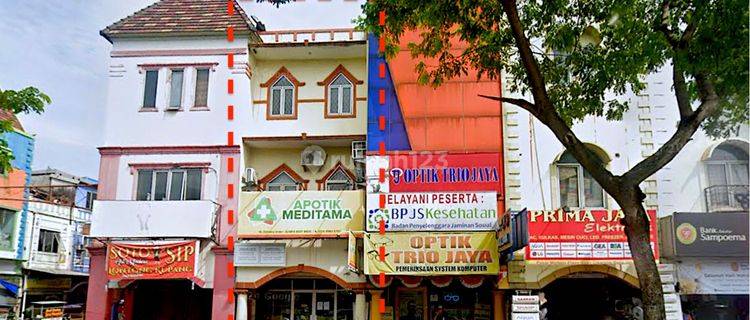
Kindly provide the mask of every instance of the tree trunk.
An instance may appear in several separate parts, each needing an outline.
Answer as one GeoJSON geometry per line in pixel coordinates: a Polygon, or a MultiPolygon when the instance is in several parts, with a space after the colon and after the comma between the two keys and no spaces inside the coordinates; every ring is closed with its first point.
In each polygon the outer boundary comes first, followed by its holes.
{"type": "Polygon", "coordinates": [[[642,202],[645,196],[638,185],[633,185],[627,182],[621,182],[621,187],[616,194],[611,194],[617,201],[624,213],[623,223],[629,244],[631,253],[639,281],[642,298],[645,320],[664,320],[666,316],[664,306],[664,299],[661,281],[652,249],[650,245],[650,229],[649,218],[643,206],[642,202]]]}

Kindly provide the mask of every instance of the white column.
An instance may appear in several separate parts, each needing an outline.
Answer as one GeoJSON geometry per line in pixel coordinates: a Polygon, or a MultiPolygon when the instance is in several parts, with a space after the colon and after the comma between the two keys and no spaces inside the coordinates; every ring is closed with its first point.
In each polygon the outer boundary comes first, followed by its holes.
{"type": "Polygon", "coordinates": [[[364,292],[360,292],[362,293],[357,293],[355,297],[354,308],[354,320],[366,320],[366,309],[367,311],[366,304],[365,296],[364,292]]]}
{"type": "Polygon", "coordinates": [[[239,293],[236,300],[236,314],[235,319],[238,320],[248,320],[247,305],[247,293],[239,293]]]}

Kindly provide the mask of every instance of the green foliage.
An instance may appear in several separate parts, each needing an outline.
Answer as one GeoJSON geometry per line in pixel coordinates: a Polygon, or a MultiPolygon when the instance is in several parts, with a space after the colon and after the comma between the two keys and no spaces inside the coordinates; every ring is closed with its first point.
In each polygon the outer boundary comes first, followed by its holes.
{"type": "MultiPolygon", "coordinates": [[[[25,113],[35,113],[39,114],[43,112],[46,105],[51,103],[51,98],[34,87],[28,87],[19,91],[11,90],[4,90],[0,89],[0,107],[1,109],[14,114],[25,113]]],[[[6,139],[4,137],[0,139],[0,173],[5,174],[11,169],[11,162],[14,158],[11,150],[8,146],[6,139]]],[[[14,130],[12,122],[8,120],[4,120],[0,122],[0,135],[14,130]]]]}
{"type": "MultiPolygon", "coordinates": [[[[748,0],[691,0],[674,3],[668,17],[669,26],[679,35],[691,21],[696,26],[694,34],[683,50],[674,50],[658,27],[662,22],[661,1],[637,0],[594,0],[580,1],[558,0],[519,1],[519,14],[527,36],[532,42],[534,52],[546,82],[549,98],[568,125],[589,115],[603,116],[612,120],[620,119],[629,106],[627,101],[618,96],[630,91],[639,92],[645,88],[644,76],[667,66],[672,60],[685,72],[689,89],[695,86],[692,75],[698,72],[708,74],[722,100],[722,109],[704,122],[704,130],[714,136],[727,135],[748,119],[748,0]]],[[[414,68],[422,82],[437,85],[448,78],[467,73],[467,67],[477,68],[481,75],[496,78],[504,72],[509,75],[504,84],[514,91],[525,93],[527,76],[516,50],[501,3],[488,0],[429,1],[415,0],[370,0],[363,5],[365,15],[357,20],[360,27],[386,38],[389,44],[386,54],[392,55],[404,30],[420,30],[422,37],[420,42],[408,45],[413,56],[437,58],[438,65],[417,64],[414,68]],[[387,11],[386,35],[378,24],[378,12],[387,11]],[[456,38],[465,43],[464,49],[456,47],[456,38]]],[[[692,102],[697,102],[698,96],[693,88],[692,102]]]]}

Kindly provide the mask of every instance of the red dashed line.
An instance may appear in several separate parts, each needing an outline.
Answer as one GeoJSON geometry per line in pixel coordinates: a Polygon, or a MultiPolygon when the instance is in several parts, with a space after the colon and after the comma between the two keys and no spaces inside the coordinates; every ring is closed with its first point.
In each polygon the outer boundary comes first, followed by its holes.
{"type": "Polygon", "coordinates": [[[233,252],[234,250],[234,237],[230,235],[230,236],[227,237],[227,247],[230,252],[233,252]]]}
{"type": "Polygon", "coordinates": [[[385,49],[385,38],[381,36],[380,38],[379,36],[379,49],[378,47],[379,53],[384,53],[385,49]]]}
{"type": "Polygon", "coordinates": [[[386,155],[385,144],[386,143],[382,141],[380,142],[379,143],[379,155],[384,156],[386,155]]]}
{"type": "Polygon", "coordinates": [[[233,79],[228,79],[227,82],[227,90],[228,94],[232,95],[234,92],[234,83],[233,79]]]}
{"type": "Polygon", "coordinates": [[[227,11],[230,16],[234,15],[234,5],[232,0],[228,0],[230,1],[227,1],[227,11]]]}
{"type": "Polygon", "coordinates": [[[234,157],[229,157],[227,160],[227,172],[234,172],[234,157]]]}
{"type": "Polygon", "coordinates": [[[227,185],[227,195],[230,199],[234,198],[234,184],[231,183],[227,185]]]}
{"type": "Polygon", "coordinates": [[[386,120],[385,116],[381,115],[380,117],[379,115],[379,128],[382,132],[383,131],[386,129],[386,120]]]}
{"type": "Polygon", "coordinates": [[[386,198],[384,194],[380,194],[379,199],[379,208],[384,209],[385,205],[385,202],[386,198]]]}
{"type": "Polygon", "coordinates": [[[386,308],[385,307],[385,299],[381,298],[379,300],[379,311],[380,313],[384,313],[386,308]]]}
{"type": "Polygon", "coordinates": [[[380,79],[385,78],[386,74],[385,62],[380,62],[379,65],[379,77],[382,78],[380,79]]]}
{"type": "MultiPolygon", "coordinates": [[[[381,297],[377,299],[378,307],[380,314],[385,313],[386,300],[381,297]]],[[[380,88],[378,94],[378,98],[380,106],[385,106],[385,89],[380,88]]],[[[380,26],[385,28],[386,18],[386,11],[380,11],[378,16],[380,26]]],[[[385,51],[385,37],[381,36],[379,39],[378,47],[379,53],[383,54],[385,51]]],[[[379,69],[379,78],[384,79],[386,75],[385,64],[384,62],[380,62],[378,67],[379,69]]],[[[379,117],[379,127],[381,131],[384,131],[386,126],[386,120],[384,114],[379,117]]],[[[384,157],[386,153],[384,141],[379,141],[379,154],[384,157]]],[[[379,231],[380,235],[385,235],[385,221],[381,219],[379,222],[379,231]]],[[[379,275],[379,285],[381,288],[385,287],[385,273],[381,272],[379,275]]],[[[385,183],[385,169],[381,168],[379,172],[379,183],[385,183]]],[[[385,204],[385,194],[380,194],[379,200],[380,208],[384,210],[385,204]]],[[[380,246],[380,261],[385,261],[385,246],[380,246]]]]}
{"type": "Polygon", "coordinates": [[[230,131],[228,132],[227,133],[227,145],[232,146],[234,145],[234,132],[230,131]]]}
{"type": "Polygon", "coordinates": [[[381,272],[379,275],[379,286],[382,287],[380,288],[385,287],[385,279],[386,277],[384,272],[381,272]]]}
{"type": "Polygon", "coordinates": [[[379,231],[380,235],[384,235],[385,233],[385,220],[383,219],[382,218],[379,222],[379,231]]]}
{"type": "Polygon", "coordinates": [[[234,120],[234,106],[232,105],[228,105],[227,108],[227,119],[230,121],[234,120]]]}
{"type": "Polygon", "coordinates": [[[228,224],[233,225],[234,223],[234,210],[230,209],[228,210],[227,211],[227,220],[228,224]]]}
{"type": "Polygon", "coordinates": [[[384,183],[385,181],[385,170],[384,168],[380,168],[379,171],[379,181],[380,183],[384,183]]]}
{"type": "Polygon", "coordinates": [[[379,14],[379,24],[380,26],[384,26],[385,25],[386,17],[385,11],[380,11],[379,14]]]}
{"type": "Polygon", "coordinates": [[[385,262],[386,253],[385,252],[385,246],[380,246],[379,249],[379,253],[380,261],[385,262]]]}
{"type": "Polygon", "coordinates": [[[229,42],[233,42],[234,40],[234,27],[232,26],[228,26],[227,29],[227,39],[229,42]]]}
{"type": "Polygon", "coordinates": [[[227,58],[227,62],[228,68],[233,68],[234,66],[234,54],[232,53],[228,53],[227,58]]]}
{"type": "Polygon", "coordinates": [[[385,103],[386,98],[386,94],[385,89],[379,89],[379,93],[378,91],[379,97],[379,104],[384,105],[385,103]]]}
{"type": "Polygon", "coordinates": [[[228,320],[234,320],[234,316],[233,314],[229,314],[227,317],[228,320]]]}
{"type": "Polygon", "coordinates": [[[229,278],[234,277],[235,274],[234,265],[232,261],[228,261],[227,264],[227,273],[229,278]]]}
{"type": "Polygon", "coordinates": [[[234,288],[229,288],[227,294],[227,302],[230,304],[234,303],[234,288]]]}

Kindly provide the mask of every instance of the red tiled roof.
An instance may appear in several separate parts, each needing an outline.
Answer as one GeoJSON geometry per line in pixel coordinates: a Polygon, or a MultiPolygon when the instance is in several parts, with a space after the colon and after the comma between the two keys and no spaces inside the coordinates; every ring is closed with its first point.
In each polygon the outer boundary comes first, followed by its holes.
{"type": "Polygon", "coordinates": [[[24,130],[20,122],[17,117],[13,113],[9,111],[4,109],[0,109],[0,121],[10,121],[13,127],[14,128],[18,130],[23,132],[24,130]]]}
{"type": "Polygon", "coordinates": [[[190,35],[225,34],[227,26],[233,26],[235,34],[247,34],[255,30],[254,25],[239,5],[236,0],[232,0],[234,7],[234,14],[230,16],[227,9],[227,0],[161,0],[111,25],[100,31],[101,35],[111,42],[111,39],[120,36],[169,36],[190,35]]]}

